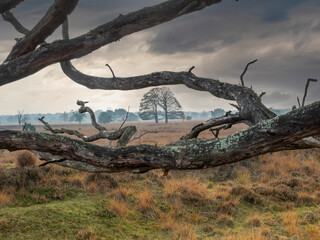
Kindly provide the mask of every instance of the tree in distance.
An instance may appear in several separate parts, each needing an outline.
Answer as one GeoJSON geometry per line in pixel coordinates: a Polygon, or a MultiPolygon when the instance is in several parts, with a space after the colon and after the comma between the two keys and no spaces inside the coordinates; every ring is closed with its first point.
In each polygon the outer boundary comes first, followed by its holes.
{"type": "Polygon", "coordinates": [[[161,88],[154,88],[145,94],[141,100],[139,110],[139,116],[142,120],[146,120],[155,119],[155,122],[158,123],[160,117],[163,117],[165,119],[165,123],[168,123],[168,119],[183,119],[185,114],[181,111],[182,107],[171,91],[168,87],[163,87],[161,88]],[[163,111],[159,111],[160,108],[163,111]]]}
{"type": "Polygon", "coordinates": [[[165,123],[168,123],[168,119],[184,119],[184,114],[181,110],[182,108],[180,104],[176,98],[175,99],[174,95],[168,87],[161,87],[163,88],[159,88],[158,101],[159,106],[161,107],[164,112],[164,115],[165,123]]]}
{"type": "Polygon", "coordinates": [[[128,115],[128,117],[127,121],[139,121],[139,117],[135,114],[130,112],[128,115]]]}
{"type": "Polygon", "coordinates": [[[71,114],[69,121],[70,122],[78,122],[80,125],[82,121],[85,117],[85,114],[75,111],[72,111],[71,114]]]}
{"type": "Polygon", "coordinates": [[[138,113],[140,118],[143,120],[147,120],[154,119],[157,124],[159,120],[158,111],[158,88],[154,88],[150,90],[150,91],[143,95],[143,97],[140,102],[139,113],[138,113]]]}
{"type": "Polygon", "coordinates": [[[121,108],[119,109],[115,109],[113,115],[113,120],[116,121],[123,121],[126,116],[127,112],[125,109],[121,108]]]}
{"type": "Polygon", "coordinates": [[[61,113],[60,117],[62,121],[67,122],[69,118],[69,112],[68,114],[65,110],[63,113],[61,113]]]}
{"type": "Polygon", "coordinates": [[[220,117],[224,115],[225,115],[226,112],[222,109],[220,108],[216,108],[218,109],[214,109],[214,111],[211,111],[211,117],[214,118],[220,117]]]}
{"type": "Polygon", "coordinates": [[[112,122],[112,111],[109,111],[105,112],[101,112],[98,117],[98,122],[101,123],[108,123],[112,122]]]}

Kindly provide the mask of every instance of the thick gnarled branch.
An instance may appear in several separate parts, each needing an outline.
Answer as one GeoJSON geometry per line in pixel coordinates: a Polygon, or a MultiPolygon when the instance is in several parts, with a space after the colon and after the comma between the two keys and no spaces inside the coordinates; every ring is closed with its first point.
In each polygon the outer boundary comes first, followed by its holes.
{"type": "Polygon", "coordinates": [[[40,44],[44,42],[44,40],[54,32],[56,28],[58,28],[65,20],[68,14],[72,12],[78,3],[78,0],[56,0],[53,4],[48,10],[41,20],[38,22],[34,28],[27,32],[25,37],[19,40],[14,46],[11,52],[5,61],[9,61],[15,59],[32,51],[40,44]]]}
{"type": "MultiPolygon", "coordinates": [[[[81,57],[86,55],[97,49],[120,39],[125,36],[160,24],[174,19],[180,16],[179,12],[189,5],[190,1],[180,0],[170,0],[162,3],[133,12],[126,15],[122,15],[111,21],[99,26],[85,34],[69,40],[61,40],[40,46],[35,50],[31,51],[29,47],[24,55],[18,54],[20,57],[15,58],[10,57],[15,60],[4,63],[0,67],[0,86],[5,84],[10,83],[30,75],[52,64],[59,62],[81,57]]],[[[192,12],[197,11],[214,4],[221,2],[221,0],[195,0],[198,4],[192,8],[188,9],[184,14],[188,14],[192,12]]],[[[40,38],[42,43],[44,36],[48,36],[44,33],[40,38]]],[[[63,18],[59,20],[59,25],[66,19],[63,18]]],[[[34,46],[34,43],[29,46],[34,46]]],[[[71,0],[70,3],[75,1],[71,0]]]]}
{"type": "Polygon", "coordinates": [[[105,148],[80,141],[63,136],[32,132],[23,132],[6,130],[1,132],[0,137],[0,147],[11,151],[25,149],[47,152],[70,160],[105,169],[111,172],[130,171],[136,169],[150,170],[159,168],[166,169],[198,169],[218,166],[235,162],[266,153],[282,150],[284,146],[288,145],[306,137],[320,134],[320,102],[316,102],[307,106],[288,113],[260,123],[222,139],[198,139],[184,140],[173,143],[166,146],[159,146],[141,145],[116,148],[105,148]]]}

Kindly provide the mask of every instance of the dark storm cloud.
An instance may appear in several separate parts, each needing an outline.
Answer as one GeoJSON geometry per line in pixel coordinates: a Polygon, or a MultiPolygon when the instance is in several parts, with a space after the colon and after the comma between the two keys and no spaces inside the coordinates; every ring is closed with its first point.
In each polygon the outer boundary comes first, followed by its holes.
{"type": "Polygon", "coordinates": [[[157,32],[154,37],[148,43],[150,46],[150,51],[159,54],[172,54],[178,52],[183,52],[190,51],[201,52],[216,51],[223,47],[227,46],[240,40],[241,39],[251,37],[255,34],[255,38],[263,38],[272,34],[277,34],[277,32],[287,30],[294,30],[300,32],[306,25],[287,26],[287,29],[280,29],[276,26],[270,26],[281,22],[287,20],[290,10],[297,8],[302,4],[319,6],[319,2],[312,0],[307,1],[299,0],[284,0],[256,1],[254,2],[247,0],[239,2],[231,1],[223,1],[222,3],[215,5],[200,12],[185,16],[176,20],[172,23],[163,24],[156,28],[157,32]],[[266,26],[266,32],[260,30],[266,26]]]}
{"type": "MultiPolygon", "coordinates": [[[[258,62],[251,66],[245,77],[245,85],[251,87],[258,93],[264,91],[268,93],[261,99],[267,106],[277,108],[289,108],[296,104],[296,96],[302,98],[306,80],[310,77],[320,79],[320,17],[320,0],[241,0],[237,2],[233,0],[223,0],[222,2],[195,13],[184,16],[158,26],[126,37],[73,62],[77,68],[88,74],[100,76],[110,76],[110,72],[105,67],[105,63],[109,62],[118,76],[130,76],[165,70],[176,71],[186,70],[193,65],[197,66],[193,73],[202,76],[238,84],[240,75],[248,61],[258,58],[258,62]]],[[[76,100],[80,96],[89,101],[95,109],[103,109],[107,107],[116,108],[131,106],[133,111],[137,111],[141,97],[148,89],[127,92],[117,91],[89,90],[73,82],[64,75],[56,64],[18,82],[0,87],[0,109],[9,113],[16,113],[16,109],[25,109],[25,112],[56,112],[74,109],[76,100]],[[57,100],[58,95],[62,96],[57,100]]],[[[116,18],[120,13],[124,14],[165,1],[163,0],[82,0],[69,18],[71,38],[86,33],[92,28],[116,18]]],[[[173,86],[172,89],[185,110],[194,111],[211,110],[218,107],[230,108],[229,101],[218,99],[207,93],[194,91],[182,86],[173,86]]],[[[26,27],[31,28],[44,14],[53,1],[27,0],[13,10],[14,14],[26,27]]],[[[4,60],[16,37],[21,37],[10,24],[0,19],[0,59],[4,60]]],[[[314,83],[310,86],[307,103],[319,100],[320,83],[314,83]]],[[[61,38],[61,31],[58,29],[48,41],[61,38]]]]}

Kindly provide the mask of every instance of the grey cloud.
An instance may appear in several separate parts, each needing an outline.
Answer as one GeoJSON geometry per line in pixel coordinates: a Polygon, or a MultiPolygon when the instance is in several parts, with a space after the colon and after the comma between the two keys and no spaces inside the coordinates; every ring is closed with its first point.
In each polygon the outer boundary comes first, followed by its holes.
{"type": "MultiPolygon", "coordinates": [[[[302,33],[306,33],[310,22],[294,22],[294,19],[290,19],[291,12],[300,8],[302,3],[319,8],[319,3],[314,1],[290,0],[277,1],[273,0],[271,1],[257,1],[253,3],[250,1],[241,1],[241,3],[225,2],[214,6],[203,11],[186,16],[174,21],[174,23],[169,23],[160,26],[155,29],[156,34],[148,43],[150,46],[150,51],[159,54],[169,54],[188,51],[195,52],[206,52],[211,51],[213,52],[237,42],[242,39],[255,38],[265,38],[286,31],[296,31],[296,34],[302,33]],[[288,24],[281,24],[287,20],[288,24]]],[[[312,11],[311,7],[308,11],[312,11]]]]}
{"type": "MultiPolygon", "coordinates": [[[[178,71],[187,70],[190,66],[196,65],[195,74],[233,83],[239,83],[239,77],[246,63],[258,57],[259,61],[250,67],[245,77],[246,86],[252,86],[256,92],[266,91],[269,95],[264,96],[263,102],[275,108],[288,108],[296,103],[296,96],[302,97],[306,79],[310,77],[320,79],[320,50],[319,46],[320,36],[319,0],[300,1],[296,0],[268,1],[258,1],[242,0],[238,1],[225,1],[199,12],[185,16],[151,29],[130,35],[87,56],[73,61],[76,67],[88,74],[103,76],[111,76],[109,71],[105,66],[106,62],[111,65],[117,76],[130,76],[165,70],[178,71]]],[[[58,63],[14,84],[0,87],[0,102],[2,112],[15,113],[17,109],[25,109],[25,112],[59,112],[76,108],[75,101],[79,98],[90,101],[90,106],[96,109],[117,108],[130,106],[132,111],[138,111],[140,97],[149,89],[125,92],[115,91],[90,90],[74,83],[62,74],[58,63]]],[[[117,17],[119,13],[124,14],[161,1],[140,0],[136,1],[111,1],[95,0],[93,1],[80,1],[78,7],[70,16],[70,29],[73,36],[83,33],[98,25],[117,17]]],[[[185,110],[195,111],[210,110],[219,107],[230,109],[229,102],[212,97],[210,94],[191,90],[183,86],[173,86],[172,90],[185,110]]],[[[25,6],[31,3],[31,7],[15,9],[16,15],[29,26],[40,18],[47,8],[43,4],[51,5],[49,1],[31,0],[24,2],[25,6]],[[38,4],[39,8],[33,9],[38,4]]],[[[3,57],[14,41],[12,39],[18,35],[10,25],[0,20],[1,36],[0,56],[3,57]]],[[[307,101],[308,103],[319,99],[320,83],[311,85],[307,101]]],[[[61,38],[59,29],[53,37],[61,38]]]]}

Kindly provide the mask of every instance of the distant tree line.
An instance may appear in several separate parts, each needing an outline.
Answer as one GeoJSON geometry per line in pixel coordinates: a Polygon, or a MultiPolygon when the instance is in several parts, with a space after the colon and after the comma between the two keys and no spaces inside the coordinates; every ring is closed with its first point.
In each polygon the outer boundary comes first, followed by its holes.
{"type": "MultiPolygon", "coordinates": [[[[81,114],[77,111],[73,111],[53,114],[49,113],[45,114],[37,113],[39,114],[24,114],[23,111],[18,111],[16,115],[0,115],[0,124],[18,124],[23,125],[27,123],[39,124],[38,118],[45,116],[45,119],[49,122],[56,123],[79,122],[89,122],[90,118],[88,114],[81,114]]],[[[181,119],[192,120],[214,118],[222,116],[227,112],[222,108],[218,108],[211,111],[194,112],[192,111],[184,111],[182,115],[168,114],[168,119],[181,119]]],[[[120,122],[122,121],[126,114],[126,110],[121,108],[113,111],[109,110],[104,111],[100,110],[95,111],[95,115],[99,123],[120,122]]],[[[129,112],[127,121],[132,121],[147,120],[154,119],[153,117],[149,118],[141,118],[140,111],[138,114],[129,112]]],[[[290,109],[278,109],[270,108],[275,114],[280,115],[284,114],[290,111],[290,109]]],[[[163,111],[158,111],[158,120],[164,120],[164,115],[165,115],[163,111]]]]}
{"type": "MultiPolygon", "coordinates": [[[[98,114],[98,122],[101,123],[120,122],[124,121],[126,118],[126,121],[138,121],[140,120],[137,114],[129,112],[127,117],[127,111],[124,109],[120,108],[113,111],[112,110],[102,111],[98,114]]],[[[97,117],[97,114],[96,115],[97,117]]]]}
{"type": "MultiPolygon", "coordinates": [[[[25,123],[29,123],[38,124],[40,120],[37,120],[43,116],[45,116],[46,121],[54,123],[58,123],[77,122],[77,123],[90,122],[91,120],[88,114],[84,114],[74,111],[59,113],[50,114],[52,113],[42,114],[43,113],[34,114],[23,114],[23,110],[14,115],[0,115],[0,124],[15,124],[24,125],[25,123]]],[[[100,110],[96,111],[95,115],[100,123],[118,122],[122,121],[126,115],[127,111],[121,108],[113,111],[111,110],[104,111],[100,110]]],[[[138,121],[140,120],[137,114],[129,112],[128,116],[127,121],[138,121]]]]}

